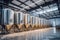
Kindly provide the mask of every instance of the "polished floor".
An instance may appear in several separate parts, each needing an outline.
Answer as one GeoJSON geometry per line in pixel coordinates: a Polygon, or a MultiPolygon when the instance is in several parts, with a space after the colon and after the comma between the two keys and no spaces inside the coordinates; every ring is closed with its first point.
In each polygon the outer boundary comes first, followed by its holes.
{"type": "Polygon", "coordinates": [[[56,30],[56,33],[54,33],[54,28],[44,28],[46,29],[41,29],[32,31],[24,32],[11,34],[6,35],[2,36],[0,40],[60,40],[60,30],[56,30]]]}

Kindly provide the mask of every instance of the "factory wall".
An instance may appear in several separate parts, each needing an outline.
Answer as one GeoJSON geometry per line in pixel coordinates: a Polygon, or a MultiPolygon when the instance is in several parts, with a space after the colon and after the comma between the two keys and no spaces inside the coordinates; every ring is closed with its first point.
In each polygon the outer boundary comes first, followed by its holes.
{"type": "Polygon", "coordinates": [[[54,19],[50,19],[52,26],[55,26],[60,25],[60,18],[56,18],[54,19]]]}

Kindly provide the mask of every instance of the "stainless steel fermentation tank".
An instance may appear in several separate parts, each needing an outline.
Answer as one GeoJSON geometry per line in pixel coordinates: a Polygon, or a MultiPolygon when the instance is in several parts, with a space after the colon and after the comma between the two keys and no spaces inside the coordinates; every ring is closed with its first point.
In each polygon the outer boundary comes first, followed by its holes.
{"type": "Polygon", "coordinates": [[[30,30],[37,29],[50,27],[50,23],[49,20],[46,19],[33,16],[27,13],[24,13],[19,11],[17,12],[12,10],[8,8],[4,8],[6,9],[2,9],[2,13],[0,13],[1,17],[0,15],[0,30],[1,28],[0,32],[1,31],[4,33],[12,33],[17,32],[30,30]]]}

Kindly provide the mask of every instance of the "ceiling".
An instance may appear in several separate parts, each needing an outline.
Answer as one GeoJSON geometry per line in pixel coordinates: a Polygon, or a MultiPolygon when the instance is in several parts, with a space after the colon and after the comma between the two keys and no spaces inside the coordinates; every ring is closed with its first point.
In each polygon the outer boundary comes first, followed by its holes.
{"type": "Polygon", "coordinates": [[[56,18],[60,17],[60,15],[57,4],[55,2],[54,4],[48,5],[44,7],[36,9],[30,12],[32,14],[33,13],[34,14],[38,14],[40,16],[38,17],[48,18],[46,19],[56,18]]]}
{"type": "Polygon", "coordinates": [[[55,0],[4,0],[0,1],[0,6],[1,4],[5,6],[3,7],[7,7],[12,9],[16,11],[21,10],[22,11],[26,11],[30,13],[31,14],[33,14],[37,16],[38,15],[40,17],[47,18],[48,19],[58,17],[60,17],[60,16],[57,4],[55,0]]]}
{"type": "Polygon", "coordinates": [[[4,4],[7,3],[9,7],[10,6],[12,10],[13,8],[11,7],[14,7],[14,10],[19,10],[17,9],[27,11],[29,10],[32,10],[38,6],[39,6],[46,3],[47,5],[49,1],[51,3],[54,1],[52,0],[2,0],[2,4],[4,1],[4,4]]]}

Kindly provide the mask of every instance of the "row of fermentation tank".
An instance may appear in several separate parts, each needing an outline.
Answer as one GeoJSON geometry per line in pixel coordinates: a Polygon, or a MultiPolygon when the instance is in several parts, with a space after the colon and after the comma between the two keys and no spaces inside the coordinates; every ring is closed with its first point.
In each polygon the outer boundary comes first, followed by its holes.
{"type": "Polygon", "coordinates": [[[0,32],[5,33],[11,33],[23,31],[34,30],[35,29],[46,28],[50,27],[50,21],[46,19],[33,16],[27,13],[25,13],[18,11],[17,12],[7,8],[1,10],[3,11],[0,13],[0,32]]]}

